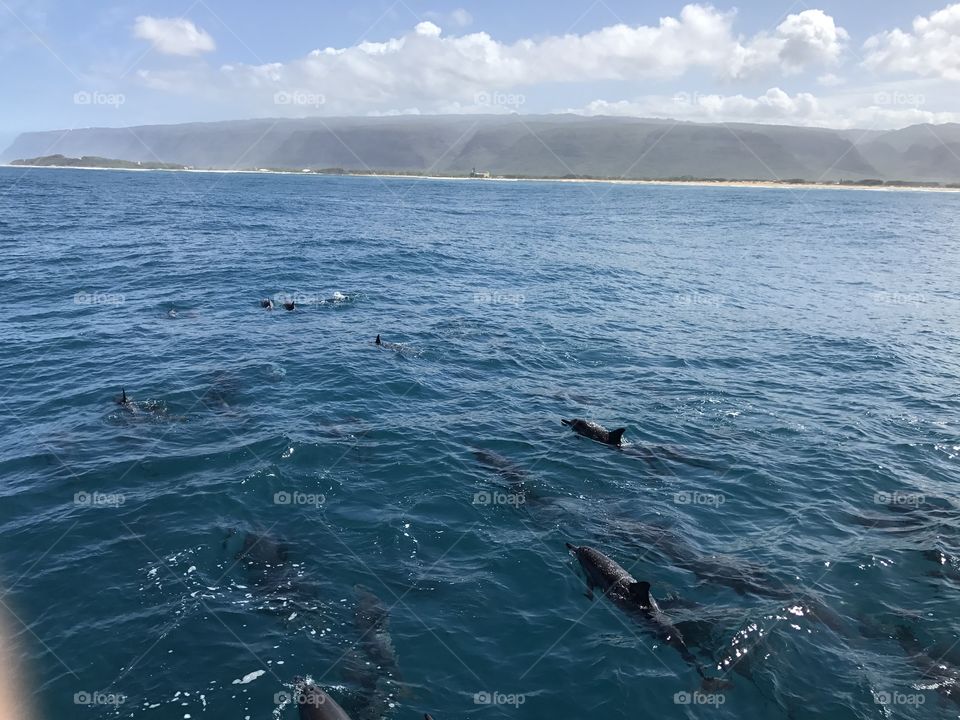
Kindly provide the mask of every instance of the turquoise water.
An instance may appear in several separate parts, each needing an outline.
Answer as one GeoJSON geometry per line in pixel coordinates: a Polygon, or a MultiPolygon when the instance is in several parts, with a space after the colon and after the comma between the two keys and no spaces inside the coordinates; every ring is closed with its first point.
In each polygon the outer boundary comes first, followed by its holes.
{"type": "Polygon", "coordinates": [[[960,221],[955,194],[436,181],[255,175],[62,171],[0,169],[0,283],[7,306],[0,325],[0,573],[28,688],[40,717],[295,718],[284,696],[296,676],[311,676],[356,717],[515,718],[759,717],[810,718],[957,717],[960,667],[958,472],[960,389],[960,221]],[[592,602],[565,541],[595,546],[647,582],[706,669],[733,684],[722,692],[698,695],[699,677],[674,648],[601,596],[592,602]],[[628,427],[622,452],[578,437],[559,423],[563,416],[628,427]],[[261,310],[261,297],[296,299],[295,312],[261,310]],[[114,403],[123,386],[134,404],[114,403]],[[400,348],[376,348],[376,334],[400,348]]]}

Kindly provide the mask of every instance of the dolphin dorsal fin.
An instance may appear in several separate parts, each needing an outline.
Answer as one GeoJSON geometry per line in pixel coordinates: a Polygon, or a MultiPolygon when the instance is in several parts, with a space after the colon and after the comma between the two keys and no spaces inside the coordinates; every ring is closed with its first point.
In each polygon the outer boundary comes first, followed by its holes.
{"type": "Polygon", "coordinates": [[[637,581],[629,585],[630,596],[640,603],[645,607],[652,607],[652,599],[650,595],[650,583],[645,581],[637,581]]]}
{"type": "Polygon", "coordinates": [[[125,388],[122,388],[122,394],[121,403],[123,404],[127,404],[128,402],[127,397],[125,392],[125,388]]]}
{"type": "Polygon", "coordinates": [[[376,337],[375,343],[376,345],[380,345],[382,344],[381,337],[379,334],[376,337]]]}
{"type": "Polygon", "coordinates": [[[610,444],[619,445],[621,444],[623,435],[626,431],[626,428],[619,428],[609,432],[609,440],[610,444]]]}

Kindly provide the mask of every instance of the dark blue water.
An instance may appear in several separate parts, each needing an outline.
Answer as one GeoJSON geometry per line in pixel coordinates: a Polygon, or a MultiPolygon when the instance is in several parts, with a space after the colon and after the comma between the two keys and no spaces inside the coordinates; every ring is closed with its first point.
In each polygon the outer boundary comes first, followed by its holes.
{"type": "Polygon", "coordinates": [[[24,661],[23,683],[40,717],[295,718],[283,696],[296,676],[313,677],[357,718],[565,718],[710,717],[857,718],[958,716],[960,545],[957,484],[960,398],[960,217],[955,194],[394,180],[284,176],[1,169],[0,179],[0,286],[6,307],[0,325],[0,561],[8,628],[24,661]],[[733,687],[699,696],[696,669],[645,624],[598,595],[593,602],[564,541],[596,546],[650,584],[707,674],[728,679],[733,687]],[[578,416],[627,430],[622,451],[579,438],[559,423],[578,416]],[[300,303],[294,312],[261,310],[259,298],[288,296],[300,303]],[[389,613],[371,625],[363,603],[389,613]],[[375,335],[402,348],[376,348],[375,335]],[[114,403],[123,386],[134,402],[114,403]]]}

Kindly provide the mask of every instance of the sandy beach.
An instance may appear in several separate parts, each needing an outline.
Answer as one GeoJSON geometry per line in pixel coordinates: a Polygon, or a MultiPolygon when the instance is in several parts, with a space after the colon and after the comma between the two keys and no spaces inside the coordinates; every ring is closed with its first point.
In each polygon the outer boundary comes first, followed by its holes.
{"type": "Polygon", "coordinates": [[[474,178],[463,176],[419,175],[395,173],[364,173],[346,172],[341,174],[309,172],[292,170],[244,169],[180,169],[158,168],[114,168],[48,165],[21,165],[5,164],[0,166],[16,169],[115,171],[126,172],[152,172],[226,174],[283,175],[335,177],[350,177],[384,179],[400,179],[434,181],[517,182],[585,184],[677,186],[729,188],[777,189],[784,190],[810,189],[825,190],[860,190],[884,192],[926,192],[955,193],[960,192],[960,188],[928,186],[882,186],[847,184],[842,185],[822,182],[796,183],[773,181],[741,180],[727,180],[723,181],[596,178],[508,178],[504,177],[474,178]]]}

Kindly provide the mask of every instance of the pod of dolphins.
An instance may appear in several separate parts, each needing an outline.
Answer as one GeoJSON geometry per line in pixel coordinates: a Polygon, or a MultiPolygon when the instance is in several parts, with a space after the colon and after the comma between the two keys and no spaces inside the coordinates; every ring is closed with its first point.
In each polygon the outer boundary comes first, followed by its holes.
{"type": "MultiPolygon", "coordinates": [[[[674,566],[694,573],[700,580],[729,587],[741,595],[748,594],[796,603],[807,615],[840,634],[848,634],[843,618],[811,594],[796,587],[771,582],[771,576],[762,568],[716,556],[704,557],[668,528],[629,521],[612,524],[609,536],[643,544],[645,548],[662,553],[674,566]]],[[[662,608],[677,602],[673,598],[657,603],[649,582],[637,579],[618,562],[594,547],[566,542],[566,548],[579,565],[586,582],[586,596],[593,601],[595,589],[667,647],[673,648],[684,662],[699,675],[702,692],[718,692],[733,686],[727,679],[710,676],[689,645],[684,633],[662,608]]],[[[355,623],[361,635],[355,666],[360,669],[351,680],[368,691],[368,697],[384,698],[378,684],[385,673],[390,684],[399,684],[396,658],[388,628],[388,612],[376,595],[361,586],[354,587],[357,599],[355,623]]],[[[295,580],[282,574],[288,548],[266,537],[248,532],[236,557],[248,564],[253,585],[267,587],[278,597],[268,598],[267,609],[274,603],[281,612],[288,610],[291,602],[310,593],[300,592],[295,580]]],[[[960,705],[960,670],[932,657],[908,627],[901,625],[891,627],[872,625],[876,634],[894,637],[915,666],[928,677],[941,681],[935,689],[960,705]]],[[[312,681],[299,678],[293,684],[300,720],[350,720],[350,716],[327,692],[312,681]]],[[[511,491],[527,497],[529,474],[505,458],[489,450],[474,450],[477,461],[507,481],[511,491]]],[[[561,424],[582,437],[621,450],[626,428],[607,429],[593,421],[575,418],[561,420],[561,424]]],[[[734,671],[750,679],[749,669],[740,665],[745,650],[714,664],[718,670],[734,671]]],[[[114,401],[130,413],[150,406],[133,402],[124,389],[114,401]]],[[[404,346],[384,341],[377,334],[374,346],[402,353],[404,346]]],[[[281,305],[289,312],[297,308],[293,300],[284,300],[281,305]]],[[[274,310],[273,300],[262,299],[261,308],[274,310]]],[[[371,700],[366,710],[385,710],[371,700]]],[[[937,564],[949,567],[938,550],[937,564]]],[[[869,622],[861,623],[861,630],[871,629],[869,622]]],[[[649,459],[649,448],[639,454],[649,459]]],[[[331,302],[345,298],[338,294],[331,302]]],[[[424,720],[434,720],[427,713],[424,720]]]]}

